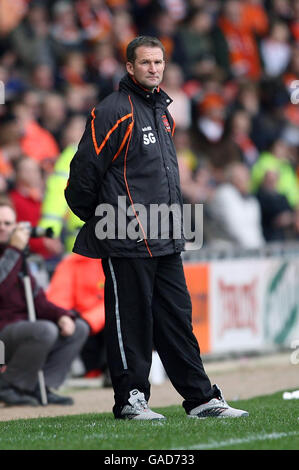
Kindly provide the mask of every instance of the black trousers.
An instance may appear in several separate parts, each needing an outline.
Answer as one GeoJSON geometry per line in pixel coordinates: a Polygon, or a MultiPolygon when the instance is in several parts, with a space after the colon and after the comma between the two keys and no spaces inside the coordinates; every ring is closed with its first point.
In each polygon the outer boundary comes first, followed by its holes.
{"type": "Polygon", "coordinates": [[[83,362],[86,372],[90,371],[94,369],[99,369],[102,371],[106,371],[107,367],[106,341],[105,338],[105,330],[101,330],[100,332],[94,335],[89,336],[86,341],[81,351],[80,356],[83,362]]]}
{"type": "Polygon", "coordinates": [[[191,300],[187,288],[180,253],[152,258],[109,258],[102,261],[106,280],[105,285],[106,334],[108,362],[115,395],[114,415],[118,416],[123,405],[127,403],[130,390],[137,389],[144,393],[147,401],[150,396],[150,384],[148,379],[150,371],[153,346],[157,350],[169,378],[175,388],[184,399],[183,406],[187,412],[196,406],[209,400],[216,395],[203,366],[198,344],[192,330],[192,309],[191,300]]]}

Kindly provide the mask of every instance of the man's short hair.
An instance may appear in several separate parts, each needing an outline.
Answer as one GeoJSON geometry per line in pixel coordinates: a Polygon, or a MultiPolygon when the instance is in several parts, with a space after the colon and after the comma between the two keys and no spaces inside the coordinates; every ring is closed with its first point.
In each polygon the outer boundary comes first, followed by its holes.
{"type": "Polygon", "coordinates": [[[157,47],[161,49],[163,53],[163,59],[165,56],[165,49],[162,43],[158,38],[149,36],[138,36],[128,44],[126,53],[127,57],[127,61],[133,64],[136,58],[136,50],[137,48],[142,46],[151,47],[157,47]]]}

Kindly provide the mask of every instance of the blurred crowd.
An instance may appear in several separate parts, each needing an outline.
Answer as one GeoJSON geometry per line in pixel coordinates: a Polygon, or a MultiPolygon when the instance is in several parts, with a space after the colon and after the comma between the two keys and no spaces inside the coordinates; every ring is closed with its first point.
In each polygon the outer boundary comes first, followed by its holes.
{"type": "Polygon", "coordinates": [[[34,225],[53,226],[56,237],[31,240],[31,250],[48,262],[60,260],[70,250],[81,221],[68,212],[62,191],[67,181],[69,164],[84,130],[86,118],[93,107],[108,94],[117,88],[119,80],[125,72],[125,46],[137,35],[157,36],[165,45],[167,64],[162,87],[174,100],[169,109],[176,123],[175,144],[177,149],[184,202],[204,204],[204,243],[208,246],[239,246],[243,248],[259,248],[268,242],[298,239],[299,232],[299,108],[296,104],[299,75],[299,0],[76,0],[72,1],[0,0],[0,81],[4,83],[5,99],[0,100],[0,198],[10,198],[16,209],[18,220],[28,220],[34,225]]]}

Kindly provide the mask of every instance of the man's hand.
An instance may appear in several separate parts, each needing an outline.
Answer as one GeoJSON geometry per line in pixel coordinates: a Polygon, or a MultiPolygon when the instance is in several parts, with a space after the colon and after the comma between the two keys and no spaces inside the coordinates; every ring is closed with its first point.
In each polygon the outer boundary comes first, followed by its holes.
{"type": "Polygon", "coordinates": [[[43,244],[48,251],[54,255],[59,255],[63,253],[63,249],[64,249],[63,245],[59,239],[53,239],[44,237],[43,240],[43,244]]]}
{"type": "Polygon", "coordinates": [[[62,336],[72,336],[75,330],[75,324],[73,320],[69,317],[65,315],[64,314],[58,321],[58,325],[60,328],[60,332],[62,336]]]}
{"type": "Polygon", "coordinates": [[[27,224],[21,223],[19,223],[16,227],[11,236],[9,242],[10,245],[20,250],[24,250],[27,245],[29,241],[30,235],[30,228],[27,224]]]}

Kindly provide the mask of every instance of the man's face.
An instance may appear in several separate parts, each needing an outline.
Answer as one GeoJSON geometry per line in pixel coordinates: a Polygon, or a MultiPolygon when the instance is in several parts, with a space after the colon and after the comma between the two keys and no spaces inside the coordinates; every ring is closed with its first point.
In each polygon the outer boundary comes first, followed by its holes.
{"type": "Polygon", "coordinates": [[[158,47],[139,46],[135,51],[136,57],[134,63],[129,62],[128,61],[126,65],[128,73],[141,85],[147,89],[152,90],[160,84],[163,78],[163,74],[165,66],[165,62],[163,58],[163,51],[158,47]]]}
{"type": "Polygon", "coordinates": [[[9,240],[12,233],[16,226],[16,219],[14,211],[9,207],[7,206],[1,206],[0,209],[0,244],[7,244],[9,240]]]}
{"type": "Polygon", "coordinates": [[[39,165],[33,160],[29,158],[24,158],[18,166],[17,172],[16,176],[17,184],[22,184],[29,188],[40,188],[42,184],[41,171],[39,165]]]}

